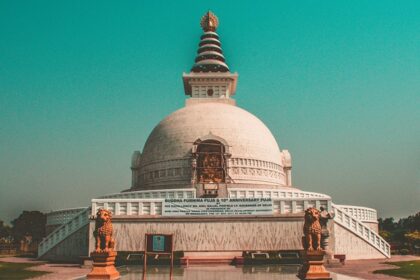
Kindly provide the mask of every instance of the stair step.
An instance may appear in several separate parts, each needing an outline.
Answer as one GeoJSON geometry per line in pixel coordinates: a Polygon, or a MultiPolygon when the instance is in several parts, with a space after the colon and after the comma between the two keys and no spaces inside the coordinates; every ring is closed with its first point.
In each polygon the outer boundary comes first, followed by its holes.
{"type": "Polygon", "coordinates": [[[185,265],[212,264],[230,264],[233,262],[234,258],[230,257],[207,257],[203,256],[205,257],[187,257],[181,258],[181,264],[185,265]]]}

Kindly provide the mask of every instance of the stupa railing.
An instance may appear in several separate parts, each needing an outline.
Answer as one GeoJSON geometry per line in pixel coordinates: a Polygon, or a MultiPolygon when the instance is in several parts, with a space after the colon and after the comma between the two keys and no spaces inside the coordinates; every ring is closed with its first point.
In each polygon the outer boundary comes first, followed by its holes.
{"type": "Polygon", "coordinates": [[[162,215],[162,211],[163,203],[164,199],[148,199],[130,198],[124,199],[107,198],[103,199],[92,199],[91,215],[96,215],[97,210],[101,208],[109,210],[112,212],[113,217],[118,216],[158,216],[162,215]]]}
{"type": "Polygon", "coordinates": [[[67,223],[63,224],[52,232],[41,241],[38,247],[38,258],[42,257],[46,253],[55,246],[62,241],[72,234],[88,224],[89,220],[90,208],[86,207],[81,211],[70,219],[67,223]]]}
{"type": "Polygon", "coordinates": [[[308,207],[315,207],[319,210],[321,206],[328,211],[331,211],[331,197],[327,195],[319,193],[303,191],[296,189],[287,188],[279,189],[266,189],[252,190],[244,188],[230,188],[228,192],[229,198],[271,198],[273,201],[273,214],[303,213],[308,207]]]}
{"type": "Polygon", "coordinates": [[[185,188],[181,189],[171,189],[153,190],[131,191],[110,194],[98,197],[98,199],[113,198],[118,199],[141,198],[149,199],[152,198],[192,198],[196,197],[196,190],[193,188],[185,188]]]}
{"type": "Polygon", "coordinates": [[[391,254],[391,249],[389,244],[377,233],[373,230],[367,226],[360,220],[356,217],[351,214],[347,213],[344,209],[342,209],[340,205],[336,205],[332,204],[332,207],[335,213],[334,222],[342,226],[359,237],[363,239],[372,246],[388,258],[390,258],[391,254]]]}
{"type": "Polygon", "coordinates": [[[86,207],[80,207],[76,208],[73,208],[63,209],[52,211],[48,213],[46,213],[47,220],[46,222],[47,226],[50,225],[61,225],[66,223],[71,220],[74,216],[78,214],[82,211],[86,209],[86,207]]]}
{"type": "MultiPolygon", "coordinates": [[[[164,203],[164,199],[137,199],[133,198],[125,199],[106,198],[102,199],[92,199],[91,215],[94,215],[98,209],[103,208],[111,211],[114,217],[117,216],[161,216],[163,211],[164,203]]],[[[304,213],[305,209],[312,207],[330,209],[331,205],[331,200],[329,197],[323,198],[308,198],[298,197],[296,198],[293,197],[289,198],[272,198],[273,208],[273,215],[282,214],[280,215],[289,214],[295,214],[304,213]]]]}
{"type": "Polygon", "coordinates": [[[377,223],[377,211],[374,209],[366,207],[359,206],[345,205],[339,205],[335,204],[335,206],[340,208],[340,210],[341,210],[363,222],[377,223]]]}
{"type": "Polygon", "coordinates": [[[230,198],[270,198],[274,199],[291,198],[322,198],[331,199],[331,197],[327,195],[320,193],[311,192],[303,191],[296,189],[289,188],[275,189],[259,189],[237,188],[229,188],[228,193],[230,198]]]}

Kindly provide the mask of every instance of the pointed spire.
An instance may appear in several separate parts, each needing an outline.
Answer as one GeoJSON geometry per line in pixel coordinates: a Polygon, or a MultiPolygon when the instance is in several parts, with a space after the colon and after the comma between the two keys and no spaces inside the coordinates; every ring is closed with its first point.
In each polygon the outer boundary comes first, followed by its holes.
{"type": "Polygon", "coordinates": [[[201,18],[201,26],[204,32],[199,43],[199,47],[195,61],[195,63],[190,71],[195,73],[202,72],[229,72],[229,68],[225,62],[218,34],[215,32],[219,24],[218,18],[215,14],[209,11],[201,18]]]}

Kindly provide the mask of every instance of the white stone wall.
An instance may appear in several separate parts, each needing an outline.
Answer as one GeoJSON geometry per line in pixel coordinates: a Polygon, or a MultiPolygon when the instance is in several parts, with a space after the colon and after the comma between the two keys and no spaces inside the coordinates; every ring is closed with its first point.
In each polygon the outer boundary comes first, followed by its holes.
{"type": "MultiPolygon", "coordinates": [[[[144,250],[144,239],[145,233],[173,233],[175,236],[175,242],[174,246],[176,251],[234,251],[257,250],[297,250],[302,249],[301,240],[303,232],[303,215],[280,217],[246,217],[220,218],[216,219],[212,218],[165,218],[113,218],[114,235],[116,242],[116,249],[122,251],[140,251],[144,250]]],[[[90,237],[90,248],[92,251],[94,242],[93,237],[90,237]]],[[[94,228],[94,222],[91,222],[90,229],[91,233],[94,228]]]]}
{"type": "Polygon", "coordinates": [[[358,259],[382,259],[386,257],[372,246],[362,239],[336,223],[334,223],[333,243],[334,253],[337,254],[345,254],[347,260],[358,259]]]}
{"type": "Polygon", "coordinates": [[[49,251],[40,258],[42,260],[56,261],[75,262],[79,262],[81,256],[88,256],[90,251],[89,250],[89,236],[88,238],[89,230],[89,225],[86,225],[65,239],[56,246],[49,251]]]}

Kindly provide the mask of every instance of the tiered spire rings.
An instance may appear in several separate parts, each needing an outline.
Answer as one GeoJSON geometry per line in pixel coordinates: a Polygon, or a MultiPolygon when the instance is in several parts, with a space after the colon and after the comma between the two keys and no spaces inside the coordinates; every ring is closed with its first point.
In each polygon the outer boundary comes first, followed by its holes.
{"type": "Polygon", "coordinates": [[[210,10],[201,18],[201,26],[203,29],[204,33],[201,37],[194,66],[192,67],[191,72],[199,73],[200,72],[229,72],[229,68],[225,62],[218,34],[217,35],[216,30],[219,24],[218,18],[210,10]]]}

